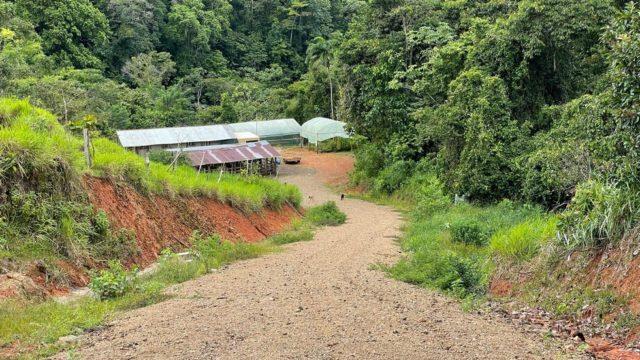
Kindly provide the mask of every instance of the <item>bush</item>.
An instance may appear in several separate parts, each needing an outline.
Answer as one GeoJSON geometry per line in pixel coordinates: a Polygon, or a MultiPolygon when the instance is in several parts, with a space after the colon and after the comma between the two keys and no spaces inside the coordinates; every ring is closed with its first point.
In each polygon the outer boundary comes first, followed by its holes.
{"type": "Polygon", "coordinates": [[[451,237],[453,241],[469,245],[481,246],[486,245],[489,237],[489,230],[475,220],[465,219],[455,222],[450,225],[451,237]]]}
{"type": "Polygon", "coordinates": [[[337,138],[329,139],[320,143],[319,147],[320,152],[334,152],[349,151],[353,149],[355,144],[353,140],[339,137],[335,137],[337,138]]]}
{"type": "Polygon", "coordinates": [[[131,289],[136,270],[127,271],[120,262],[113,260],[109,262],[109,268],[99,272],[99,275],[92,278],[89,287],[100,299],[116,298],[121,296],[131,289]]]}
{"type": "Polygon", "coordinates": [[[557,219],[554,215],[549,217],[540,217],[527,220],[512,227],[497,232],[492,237],[490,241],[490,250],[493,255],[512,262],[527,261],[534,257],[538,252],[541,246],[555,235],[557,230],[557,219]]]}
{"type": "Polygon", "coordinates": [[[391,195],[402,187],[411,176],[415,163],[412,161],[399,160],[389,165],[380,171],[374,182],[374,191],[379,194],[391,195]]]}
{"type": "Polygon", "coordinates": [[[314,207],[308,209],[305,215],[308,220],[314,225],[319,226],[336,226],[345,223],[346,219],[346,215],[339,209],[337,205],[333,200],[322,205],[314,207]]]}
{"type": "Polygon", "coordinates": [[[357,185],[372,186],[373,180],[384,167],[385,163],[385,156],[381,146],[370,143],[364,143],[359,146],[355,152],[355,156],[356,160],[354,170],[351,174],[351,182],[357,185]]]}

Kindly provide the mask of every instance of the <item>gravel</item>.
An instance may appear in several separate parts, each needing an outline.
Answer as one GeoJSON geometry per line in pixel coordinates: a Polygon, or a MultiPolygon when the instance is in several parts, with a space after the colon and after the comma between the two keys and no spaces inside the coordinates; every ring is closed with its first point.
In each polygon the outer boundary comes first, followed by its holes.
{"type": "Polygon", "coordinates": [[[301,358],[324,359],[344,358],[367,359],[549,359],[574,357],[562,350],[561,344],[541,336],[529,334],[500,318],[462,311],[458,302],[431,291],[390,279],[383,272],[373,269],[372,264],[392,264],[402,255],[394,238],[400,235],[401,216],[390,208],[354,199],[339,200],[339,196],[323,186],[311,168],[289,166],[282,173],[281,180],[298,185],[304,192],[306,205],[316,205],[328,200],[335,200],[348,217],[346,225],[319,229],[313,241],[287,245],[282,252],[232,264],[226,269],[183,284],[172,290],[177,296],[170,300],[123,314],[104,329],[86,335],[82,346],[74,353],[82,358],[101,359],[159,358],[219,359],[286,359],[301,358]]]}

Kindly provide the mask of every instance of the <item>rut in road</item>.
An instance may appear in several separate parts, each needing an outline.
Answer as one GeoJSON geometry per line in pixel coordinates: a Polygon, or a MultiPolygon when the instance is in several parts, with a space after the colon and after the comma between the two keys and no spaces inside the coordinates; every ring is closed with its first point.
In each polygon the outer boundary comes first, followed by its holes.
{"type": "Polygon", "coordinates": [[[136,358],[241,359],[324,358],[395,359],[543,359],[564,358],[556,344],[525,334],[513,326],[499,319],[463,312],[457,302],[433,292],[387,278],[383,272],[371,269],[373,263],[394,263],[400,255],[398,246],[393,237],[399,236],[402,219],[393,209],[354,199],[340,201],[338,196],[323,186],[310,169],[298,167],[283,176],[283,181],[298,185],[305,194],[307,205],[319,204],[327,200],[335,200],[348,216],[346,225],[321,229],[313,241],[287,245],[283,252],[233,264],[224,270],[183,284],[174,289],[176,298],[124,314],[103,330],[87,335],[76,354],[83,358],[122,359],[136,358]]]}

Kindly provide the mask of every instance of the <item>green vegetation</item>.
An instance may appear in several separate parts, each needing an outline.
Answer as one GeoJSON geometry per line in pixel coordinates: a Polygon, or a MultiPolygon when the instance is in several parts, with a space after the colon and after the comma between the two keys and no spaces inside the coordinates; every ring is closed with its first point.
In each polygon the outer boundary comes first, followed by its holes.
{"type": "MultiPolygon", "coordinates": [[[[90,286],[97,297],[82,298],[66,304],[60,304],[53,300],[41,301],[8,300],[0,301],[0,347],[19,341],[21,348],[28,349],[33,346],[42,356],[59,350],[62,345],[55,342],[61,337],[70,334],[81,334],[84,330],[98,326],[111,317],[116,312],[149,305],[167,299],[163,289],[170,285],[185,282],[236,261],[254,258],[278,250],[277,246],[300,241],[307,241],[313,238],[314,226],[327,225],[325,220],[322,224],[317,223],[317,217],[313,219],[306,217],[298,221],[294,221],[289,229],[260,243],[235,243],[224,241],[218,236],[203,237],[199,232],[194,232],[188,241],[192,244],[188,252],[188,260],[184,259],[168,248],[163,251],[153,272],[138,276],[135,270],[127,270],[117,261],[110,262],[109,267],[98,272],[92,278],[90,286]]],[[[333,218],[342,213],[329,203],[308,210],[316,215],[329,214],[329,217],[320,215],[321,219],[333,218]]]]}
{"type": "Polygon", "coordinates": [[[136,275],[136,267],[130,271],[127,271],[121,263],[115,260],[111,260],[107,269],[100,270],[99,275],[92,277],[89,287],[96,295],[100,299],[116,298],[123,295],[130,290],[133,280],[136,275]]]}
{"type": "Polygon", "coordinates": [[[305,220],[299,221],[294,221],[291,226],[288,230],[279,234],[272,236],[270,239],[271,242],[278,245],[282,245],[302,241],[308,241],[313,239],[313,231],[308,221],[305,220]]]}
{"type": "Polygon", "coordinates": [[[402,242],[403,249],[410,252],[410,257],[404,259],[389,269],[391,275],[400,280],[445,291],[462,298],[485,294],[493,266],[492,259],[493,255],[502,255],[502,250],[508,253],[519,251],[511,248],[512,244],[518,247],[517,240],[512,239],[513,229],[529,219],[543,214],[542,209],[517,204],[507,201],[491,206],[476,206],[465,203],[447,206],[446,209],[426,215],[415,210],[402,242]],[[503,248],[493,247],[494,242],[503,244],[503,248]]]}
{"type": "Polygon", "coordinates": [[[557,228],[557,220],[555,216],[541,216],[528,219],[514,226],[497,232],[491,237],[490,248],[491,253],[505,261],[520,262],[530,260],[537,255],[540,249],[556,236],[557,228]]]}
{"type": "Polygon", "coordinates": [[[323,226],[327,225],[332,226],[336,226],[342,224],[346,221],[346,215],[342,212],[339,209],[334,201],[330,201],[325,204],[308,209],[305,215],[306,219],[314,225],[319,226],[323,226]]]}
{"type": "Polygon", "coordinates": [[[92,279],[91,287],[100,298],[83,298],[67,304],[60,304],[53,300],[42,302],[30,302],[14,300],[4,300],[0,304],[0,345],[7,345],[19,340],[22,349],[28,349],[32,346],[45,354],[49,351],[56,351],[61,344],[56,344],[58,338],[70,334],[79,334],[83,331],[100,325],[116,312],[149,305],[167,298],[163,291],[166,286],[189,280],[232,262],[256,257],[274,250],[273,246],[268,243],[249,244],[221,241],[219,237],[203,238],[196,232],[191,239],[194,245],[190,253],[194,261],[186,262],[170,251],[164,251],[158,263],[157,271],[136,278],[131,272],[127,271],[118,263],[112,263],[109,269],[103,270],[92,279]]]}

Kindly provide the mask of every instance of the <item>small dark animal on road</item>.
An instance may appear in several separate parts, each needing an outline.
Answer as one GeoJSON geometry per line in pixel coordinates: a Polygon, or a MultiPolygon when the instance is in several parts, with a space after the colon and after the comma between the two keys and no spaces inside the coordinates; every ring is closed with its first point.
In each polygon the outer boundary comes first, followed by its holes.
{"type": "Polygon", "coordinates": [[[346,195],[342,193],[341,196],[341,198],[339,199],[344,200],[345,196],[346,195]]]}

